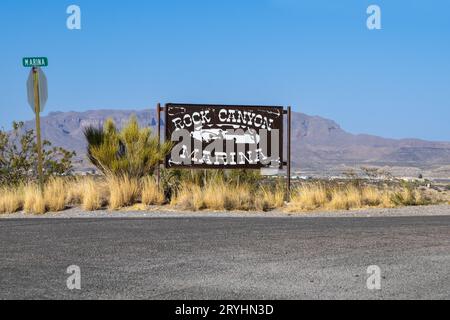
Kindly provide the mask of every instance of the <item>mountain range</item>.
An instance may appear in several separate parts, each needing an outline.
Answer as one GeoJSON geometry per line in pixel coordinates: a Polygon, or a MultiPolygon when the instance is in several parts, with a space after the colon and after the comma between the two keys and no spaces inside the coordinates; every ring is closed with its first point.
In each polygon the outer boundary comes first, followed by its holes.
{"type": "MultiPolygon", "coordinates": [[[[320,117],[294,112],[292,118],[292,161],[294,169],[304,175],[323,176],[337,175],[351,168],[374,166],[383,168],[390,171],[395,175],[415,177],[420,174],[432,178],[450,178],[450,142],[435,142],[416,139],[404,139],[400,140],[390,139],[364,134],[357,135],[346,132],[334,121],[320,117]]],[[[86,144],[83,133],[84,128],[88,126],[101,126],[107,118],[112,118],[119,127],[123,126],[134,113],[141,126],[150,126],[154,129],[157,123],[155,110],[95,110],[83,112],[53,112],[41,119],[41,123],[43,138],[51,141],[53,145],[76,151],[76,170],[83,170],[92,168],[86,157],[86,144]]],[[[24,126],[29,129],[34,128],[34,121],[27,121],[24,126]]]]}

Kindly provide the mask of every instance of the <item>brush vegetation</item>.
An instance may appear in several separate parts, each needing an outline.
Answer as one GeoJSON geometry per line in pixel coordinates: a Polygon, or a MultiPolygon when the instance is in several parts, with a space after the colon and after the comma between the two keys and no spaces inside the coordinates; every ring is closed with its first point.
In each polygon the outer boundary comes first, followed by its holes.
{"type": "Polygon", "coordinates": [[[91,127],[87,127],[84,132],[88,145],[88,156],[91,162],[101,171],[107,176],[126,177],[139,179],[154,171],[156,167],[165,157],[171,147],[171,143],[159,143],[158,138],[152,135],[150,128],[140,128],[134,115],[122,130],[118,130],[112,119],[107,120],[102,128],[91,127]]]}
{"type": "MultiPolygon", "coordinates": [[[[159,188],[154,176],[146,176],[140,179],[126,175],[100,177],[54,178],[48,180],[42,193],[36,183],[0,188],[0,213],[6,214],[21,211],[31,214],[43,214],[47,212],[59,212],[72,207],[79,207],[85,211],[106,210],[117,210],[139,204],[144,206],[167,205],[175,209],[194,211],[206,210],[215,211],[235,210],[240,211],[258,211],[283,210],[290,212],[303,212],[317,210],[349,210],[372,207],[387,208],[406,206],[427,205],[440,202],[426,194],[420,189],[408,184],[389,186],[355,184],[351,183],[310,182],[301,184],[293,188],[290,199],[287,198],[283,184],[279,181],[252,183],[247,181],[244,174],[238,182],[225,172],[196,172],[163,172],[159,188]]],[[[448,199],[442,201],[447,204],[448,199]]]]}
{"type": "MultiPolygon", "coordinates": [[[[30,131],[26,132],[13,144],[13,137],[19,138],[23,125],[16,124],[12,134],[0,133],[0,213],[11,213],[23,211],[29,214],[43,214],[47,212],[59,212],[72,207],[79,207],[86,211],[102,210],[107,209],[113,211],[137,205],[144,208],[156,205],[166,205],[175,209],[197,211],[201,210],[220,211],[228,210],[255,211],[284,210],[291,212],[301,212],[315,210],[348,210],[371,207],[387,207],[425,205],[438,202],[423,191],[421,187],[413,184],[385,183],[380,181],[393,181],[392,176],[378,170],[362,167],[362,176],[352,172],[347,173],[350,180],[338,182],[322,181],[310,181],[295,185],[288,198],[283,179],[263,179],[258,170],[162,170],[159,186],[153,174],[172,147],[170,143],[160,143],[157,137],[153,136],[149,128],[140,128],[135,117],[131,117],[128,123],[120,131],[112,120],[108,120],[102,128],[88,127],[84,132],[88,143],[88,158],[104,175],[96,177],[74,177],[66,176],[72,166],[70,160],[73,154],[59,149],[45,152],[46,180],[44,190],[40,190],[36,184],[29,181],[36,181],[34,171],[30,169],[35,162],[33,139],[35,135],[30,131]]],[[[447,202],[448,198],[439,201],[447,202]]]]}

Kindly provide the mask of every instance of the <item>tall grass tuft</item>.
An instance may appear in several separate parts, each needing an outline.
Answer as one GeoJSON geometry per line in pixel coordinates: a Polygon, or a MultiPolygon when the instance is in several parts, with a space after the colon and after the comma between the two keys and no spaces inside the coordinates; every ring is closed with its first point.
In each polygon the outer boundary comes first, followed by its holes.
{"type": "Polygon", "coordinates": [[[412,188],[408,186],[404,186],[400,191],[394,192],[391,196],[391,201],[397,206],[411,206],[426,205],[430,203],[430,201],[424,197],[420,191],[412,188]]]}
{"type": "MultiPolygon", "coordinates": [[[[105,188],[100,182],[96,182],[93,178],[86,178],[83,182],[79,184],[82,190],[81,201],[82,209],[86,211],[93,211],[98,210],[102,208],[105,201],[105,188]]],[[[73,196],[75,200],[79,195],[74,192],[73,196]]]]}
{"type": "Polygon", "coordinates": [[[36,184],[28,184],[24,189],[24,209],[26,213],[33,214],[43,214],[47,211],[46,207],[45,200],[39,188],[36,184]]]}
{"type": "Polygon", "coordinates": [[[277,208],[281,208],[284,206],[285,194],[283,187],[277,186],[274,191],[267,187],[263,187],[258,191],[256,192],[254,200],[254,206],[256,210],[263,211],[267,211],[272,210],[277,208]]]}
{"type": "Polygon", "coordinates": [[[23,188],[19,187],[14,189],[5,187],[0,188],[0,214],[9,214],[14,213],[22,209],[23,205],[23,188]]]}
{"type": "Polygon", "coordinates": [[[202,188],[198,185],[190,183],[183,183],[179,188],[175,196],[172,198],[171,203],[172,206],[176,206],[182,209],[187,210],[191,210],[196,211],[204,209],[205,205],[203,201],[203,197],[202,188]]]}
{"type": "Polygon", "coordinates": [[[83,196],[85,192],[84,188],[86,179],[88,179],[89,178],[81,177],[77,177],[69,180],[66,184],[66,201],[67,205],[72,206],[77,206],[81,205],[83,200],[83,196]]]}
{"type": "Polygon", "coordinates": [[[56,212],[64,210],[66,207],[66,201],[67,185],[62,178],[51,178],[45,186],[44,195],[44,199],[47,209],[52,212],[56,212]]]}
{"type": "Polygon", "coordinates": [[[311,185],[303,185],[294,190],[291,195],[291,201],[289,209],[291,211],[302,211],[313,210],[325,207],[325,205],[329,202],[330,198],[329,192],[325,186],[321,184],[315,184],[311,185]]]}
{"type": "Polygon", "coordinates": [[[224,209],[229,210],[241,210],[246,211],[254,209],[254,195],[251,188],[248,184],[240,184],[236,186],[228,186],[224,185],[225,191],[223,195],[225,199],[224,202],[224,209]]]}
{"type": "Polygon", "coordinates": [[[209,181],[202,191],[203,201],[207,209],[216,210],[224,210],[226,202],[227,194],[227,189],[222,181],[217,181],[215,182],[209,181]]]}
{"type": "Polygon", "coordinates": [[[110,176],[107,178],[107,182],[109,189],[109,208],[112,210],[116,210],[128,206],[133,205],[140,196],[140,186],[138,178],[131,178],[127,175],[122,175],[120,176],[110,176]]]}
{"type": "Polygon", "coordinates": [[[154,177],[144,177],[142,183],[142,203],[148,205],[160,205],[164,204],[165,200],[164,192],[161,189],[157,184],[154,177]]]}
{"type": "Polygon", "coordinates": [[[348,187],[340,188],[338,187],[331,191],[331,199],[325,207],[332,210],[347,210],[354,209],[362,207],[362,199],[360,190],[353,186],[346,186],[348,187]]]}

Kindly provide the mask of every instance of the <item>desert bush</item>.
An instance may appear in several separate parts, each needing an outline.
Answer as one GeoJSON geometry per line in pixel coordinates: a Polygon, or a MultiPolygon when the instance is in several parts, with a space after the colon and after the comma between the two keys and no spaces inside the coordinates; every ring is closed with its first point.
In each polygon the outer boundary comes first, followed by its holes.
{"type": "Polygon", "coordinates": [[[14,213],[22,209],[23,205],[23,187],[18,187],[12,188],[2,187],[0,190],[0,214],[9,214],[14,213]]]}
{"type": "Polygon", "coordinates": [[[430,200],[425,197],[419,190],[415,189],[408,185],[403,187],[400,191],[393,192],[391,196],[391,201],[397,206],[410,206],[425,205],[430,204],[430,200]]]}
{"type": "Polygon", "coordinates": [[[162,188],[158,187],[157,183],[154,177],[147,177],[143,178],[142,185],[142,196],[141,194],[142,203],[148,205],[160,205],[164,204],[165,200],[165,196],[163,191],[162,188]]]}
{"type": "MultiPolygon", "coordinates": [[[[14,122],[12,131],[8,132],[0,130],[0,185],[15,185],[24,184],[36,180],[38,176],[36,165],[38,158],[35,134],[33,130],[25,130],[23,121],[18,123],[14,122]]],[[[49,141],[43,140],[43,172],[46,179],[53,176],[62,176],[70,174],[72,167],[72,159],[75,154],[62,148],[53,147],[49,141]]]]}
{"type": "Polygon", "coordinates": [[[91,162],[105,174],[111,176],[125,176],[138,179],[143,177],[153,172],[156,167],[165,157],[170,151],[172,144],[167,142],[160,144],[157,137],[152,136],[150,128],[140,128],[137,121],[136,117],[132,116],[125,127],[119,131],[111,119],[107,120],[103,129],[99,128],[91,127],[86,128],[84,132],[88,145],[88,156],[91,162]]]}

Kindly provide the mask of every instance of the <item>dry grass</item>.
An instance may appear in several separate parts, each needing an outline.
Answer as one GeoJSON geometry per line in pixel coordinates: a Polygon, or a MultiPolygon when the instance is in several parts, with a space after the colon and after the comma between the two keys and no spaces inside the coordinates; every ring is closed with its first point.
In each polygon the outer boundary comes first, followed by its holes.
{"type": "Polygon", "coordinates": [[[430,200],[425,197],[424,196],[419,190],[408,187],[403,187],[400,191],[394,192],[392,196],[391,197],[391,201],[397,206],[408,206],[425,205],[430,204],[430,200]]]}
{"type": "Polygon", "coordinates": [[[209,182],[206,187],[202,191],[203,201],[206,209],[217,210],[224,210],[227,199],[227,195],[228,191],[224,183],[220,182],[216,183],[209,182]]]}
{"type": "Polygon", "coordinates": [[[82,204],[85,191],[84,187],[87,179],[89,179],[90,178],[81,177],[77,177],[73,179],[70,179],[66,184],[66,201],[67,205],[74,206],[78,206],[82,204]]]}
{"type": "Polygon", "coordinates": [[[102,208],[105,201],[105,193],[106,193],[104,184],[100,182],[96,181],[92,178],[85,178],[82,182],[77,184],[82,192],[81,196],[77,194],[76,191],[72,191],[72,202],[75,199],[80,199],[81,203],[82,209],[86,211],[93,211],[98,210],[102,208]]]}
{"type": "MultiPolygon", "coordinates": [[[[68,206],[81,206],[84,211],[91,211],[98,210],[109,204],[109,208],[113,210],[125,208],[140,203],[140,209],[146,209],[148,205],[162,205],[166,201],[163,191],[157,187],[156,181],[151,176],[140,180],[123,176],[119,177],[101,178],[82,177],[71,179],[54,178],[45,185],[44,195],[41,194],[36,184],[30,184],[23,187],[11,188],[3,187],[0,191],[0,213],[13,213],[23,209],[26,213],[42,214],[48,211],[56,212],[63,210],[68,206]]],[[[305,183],[294,189],[291,195],[290,203],[286,206],[286,210],[292,212],[299,212],[315,210],[348,210],[372,207],[390,208],[400,206],[426,205],[433,203],[447,203],[448,198],[434,198],[427,188],[417,188],[412,185],[392,186],[373,185],[363,186],[352,184],[325,183],[305,183]]],[[[196,211],[205,209],[218,211],[227,210],[253,210],[266,211],[285,207],[285,193],[284,186],[268,186],[256,187],[251,184],[243,184],[228,183],[220,177],[207,181],[203,187],[193,181],[183,181],[173,194],[170,204],[182,210],[191,210],[196,211]]]]}
{"type": "Polygon", "coordinates": [[[329,193],[326,187],[321,184],[314,185],[303,185],[299,187],[292,192],[291,198],[291,202],[289,207],[289,211],[304,211],[313,210],[321,208],[324,208],[326,204],[330,201],[329,197],[329,193]]]}
{"type": "Polygon", "coordinates": [[[21,187],[13,189],[4,187],[0,189],[0,214],[9,214],[14,213],[21,210],[23,206],[23,188],[21,187]]]}
{"type": "Polygon", "coordinates": [[[205,208],[205,205],[203,201],[203,196],[201,187],[197,185],[193,184],[182,184],[177,193],[172,199],[171,204],[172,206],[176,206],[186,210],[190,210],[197,211],[205,208]]]}
{"type": "Polygon", "coordinates": [[[382,188],[378,188],[373,186],[367,186],[357,187],[350,184],[345,186],[325,186],[321,184],[316,184],[312,185],[308,185],[297,188],[292,195],[288,210],[292,212],[299,211],[305,211],[321,209],[324,210],[348,210],[371,207],[376,207],[391,208],[399,206],[409,206],[431,204],[430,200],[424,197],[419,190],[408,187],[401,187],[397,190],[393,190],[386,187],[382,188]]]}
{"type": "Polygon", "coordinates": [[[140,185],[138,180],[125,175],[120,177],[112,176],[107,178],[107,182],[109,189],[110,194],[109,199],[109,208],[112,210],[116,210],[128,206],[132,205],[136,202],[139,197],[140,193],[140,185]]]}
{"type": "Polygon", "coordinates": [[[278,186],[273,191],[266,187],[262,187],[255,195],[254,204],[256,210],[261,211],[267,211],[278,208],[282,208],[284,206],[285,194],[283,188],[278,186]]]}
{"type": "Polygon", "coordinates": [[[63,211],[66,207],[66,203],[67,183],[63,179],[53,178],[45,185],[44,195],[44,199],[47,210],[54,212],[63,211]]]}
{"type": "Polygon", "coordinates": [[[153,177],[147,177],[143,179],[142,184],[142,193],[141,197],[142,199],[142,203],[148,205],[160,205],[164,204],[165,200],[165,197],[163,192],[160,187],[159,189],[157,183],[153,177]]]}
{"type": "Polygon", "coordinates": [[[187,210],[192,210],[196,211],[204,209],[215,210],[250,210],[254,208],[253,194],[250,187],[244,184],[239,186],[227,185],[224,182],[218,181],[208,182],[207,185],[202,188],[200,186],[191,183],[183,184],[178,191],[175,197],[172,198],[171,205],[187,210]]]}
{"type": "Polygon", "coordinates": [[[254,195],[251,190],[250,186],[246,184],[242,184],[235,187],[223,186],[225,190],[224,195],[225,193],[225,204],[224,209],[229,210],[241,210],[246,211],[254,209],[254,195]]]}
{"type": "Polygon", "coordinates": [[[36,184],[30,184],[24,187],[24,209],[26,213],[33,214],[43,214],[47,212],[45,200],[39,188],[36,184]]]}
{"type": "Polygon", "coordinates": [[[331,190],[331,200],[326,204],[325,208],[332,210],[346,210],[355,209],[363,207],[362,194],[361,190],[357,189],[358,188],[351,186],[343,188],[338,188],[331,190]]]}

